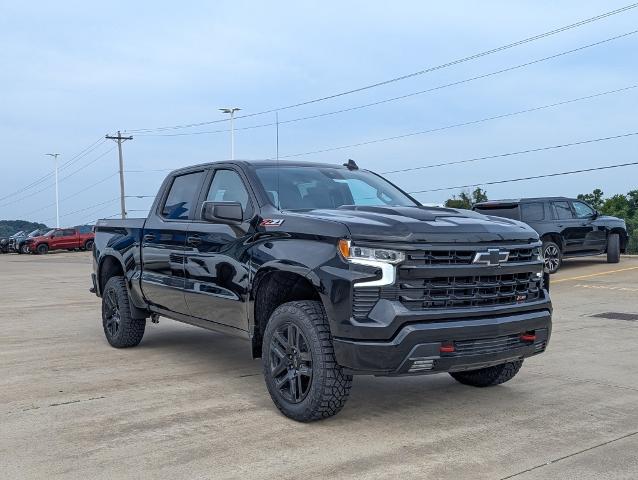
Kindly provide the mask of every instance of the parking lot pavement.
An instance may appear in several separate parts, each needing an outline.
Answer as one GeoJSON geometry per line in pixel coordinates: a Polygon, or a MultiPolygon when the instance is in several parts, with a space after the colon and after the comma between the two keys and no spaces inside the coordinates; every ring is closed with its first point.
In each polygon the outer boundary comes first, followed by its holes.
{"type": "Polygon", "coordinates": [[[217,478],[374,478],[569,479],[638,479],[638,321],[613,319],[615,313],[638,313],[638,257],[625,257],[616,265],[605,264],[603,257],[569,261],[551,280],[555,311],[553,336],[547,353],[527,360],[520,374],[506,385],[482,390],[460,385],[447,375],[401,378],[355,377],[352,395],[343,411],[333,419],[311,424],[298,424],[280,415],[268,396],[260,371],[262,363],[250,359],[248,343],[163,319],[156,325],[149,322],[144,340],[138,348],[115,350],[106,343],[100,326],[100,302],[88,292],[90,265],[87,253],[63,253],[44,256],[0,255],[0,470],[2,478],[217,478]],[[591,317],[602,313],[611,318],[591,317]]]}

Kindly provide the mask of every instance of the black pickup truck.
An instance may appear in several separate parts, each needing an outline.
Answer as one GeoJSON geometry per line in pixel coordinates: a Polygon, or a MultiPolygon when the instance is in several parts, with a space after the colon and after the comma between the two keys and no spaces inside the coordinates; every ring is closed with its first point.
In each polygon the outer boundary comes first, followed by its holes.
{"type": "Polygon", "coordinates": [[[561,197],[542,197],[540,198],[526,198],[511,200],[499,200],[482,202],[474,205],[473,210],[488,215],[503,217],[523,221],[532,227],[539,235],[543,243],[543,255],[546,269],[551,273],[555,273],[561,265],[563,258],[606,254],[608,263],[619,263],[621,253],[625,253],[628,240],[627,228],[624,219],[602,215],[586,203],[580,200],[561,197]]]}
{"type": "Polygon", "coordinates": [[[276,406],[288,417],[304,422],[336,415],[348,398],[353,374],[408,375],[448,372],[459,382],[481,388],[509,381],[519,370],[525,358],[545,351],[550,337],[552,308],[549,296],[549,275],[544,274],[539,235],[523,222],[452,209],[425,207],[385,179],[350,162],[344,165],[263,161],[257,162],[234,161],[199,165],[174,171],[165,179],[146,219],[100,220],[95,228],[93,291],[102,298],[102,322],[107,341],[114,347],[133,347],[141,342],[147,319],[161,316],[248,339],[254,358],[262,358],[266,386],[276,406]]]}

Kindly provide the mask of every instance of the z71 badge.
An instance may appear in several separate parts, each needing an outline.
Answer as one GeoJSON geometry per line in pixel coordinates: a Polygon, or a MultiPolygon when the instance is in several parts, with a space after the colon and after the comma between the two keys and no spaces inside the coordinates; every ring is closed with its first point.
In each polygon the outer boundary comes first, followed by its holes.
{"type": "Polygon", "coordinates": [[[265,227],[271,227],[280,226],[284,223],[284,219],[265,219],[261,221],[259,225],[265,227]]]}

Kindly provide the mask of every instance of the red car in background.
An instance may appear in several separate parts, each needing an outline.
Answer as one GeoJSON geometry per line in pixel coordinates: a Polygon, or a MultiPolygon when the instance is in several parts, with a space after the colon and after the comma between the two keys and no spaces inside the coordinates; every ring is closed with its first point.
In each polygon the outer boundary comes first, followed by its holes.
{"type": "Polygon", "coordinates": [[[94,234],[91,226],[78,226],[80,227],[54,229],[41,236],[29,238],[26,242],[26,247],[30,253],[45,254],[52,250],[59,250],[63,249],[72,250],[79,249],[92,250],[94,242],[94,234]]]}

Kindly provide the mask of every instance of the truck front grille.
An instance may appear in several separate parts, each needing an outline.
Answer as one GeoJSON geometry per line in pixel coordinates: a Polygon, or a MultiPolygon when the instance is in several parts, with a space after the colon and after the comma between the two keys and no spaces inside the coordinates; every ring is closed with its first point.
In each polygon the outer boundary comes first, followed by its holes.
{"type": "Polygon", "coordinates": [[[525,272],[521,273],[491,275],[443,277],[431,278],[400,283],[396,292],[396,297],[403,305],[412,310],[419,310],[431,308],[462,308],[522,303],[526,301],[539,299],[541,278],[534,273],[525,272]]]}
{"type": "MultiPolygon", "coordinates": [[[[406,260],[404,264],[410,266],[437,265],[467,265],[471,264],[477,251],[476,249],[465,249],[455,250],[457,249],[439,250],[432,249],[430,250],[414,250],[406,252],[406,260]]],[[[539,254],[537,246],[533,248],[521,248],[509,249],[509,257],[506,263],[521,262],[532,262],[536,260],[539,254]]]]}
{"type": "Polygon", "coordinates": [[[382,287],[355,287],[353,294],[353,307],[352,314],[355,319],[365,319],[378,301],[382,299],[398,302],[411,311],[429,311],[435,309],[449,309],[486,308],[494,306],[512,305],[539,300],[542,295],[542,262],[538,260],[538,247],[514,248],[502,247],[509,252],[508,260],[496,266],[489,266],[471,263],[476,253],[487,248],[480,246],[463,249],[446,249],[412,250],[406,251],[406,260],[397,267],[397,279],[394,285],[382,287]]]}

